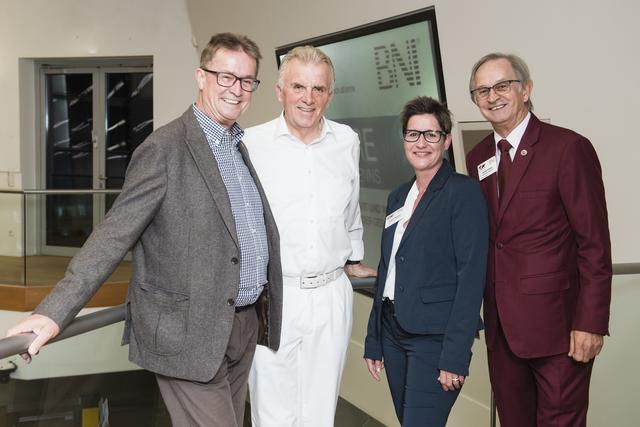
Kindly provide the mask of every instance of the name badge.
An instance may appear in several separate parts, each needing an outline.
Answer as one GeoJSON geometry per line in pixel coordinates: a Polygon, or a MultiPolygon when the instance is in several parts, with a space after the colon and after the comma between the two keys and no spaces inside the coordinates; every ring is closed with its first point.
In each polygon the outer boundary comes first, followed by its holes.
{"type": "Polygon", "coordinates": [[[488,176],[496,172],[497,172],[497,163],[495,155],[477,166],[478,175],[480,182],[488,176]]]}
{"type": "Polygon", "coordinates": [[[403,206],[387,216],[385,220],[385,229],[396,223],[404,217],[405,208],[403,206]]]}

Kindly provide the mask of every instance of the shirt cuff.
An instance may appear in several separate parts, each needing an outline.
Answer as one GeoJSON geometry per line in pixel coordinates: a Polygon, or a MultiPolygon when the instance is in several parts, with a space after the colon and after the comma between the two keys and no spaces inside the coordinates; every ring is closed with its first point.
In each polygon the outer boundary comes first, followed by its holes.
{"type": "Polygon", "coordinates": [[[364,259],[364,244],[362,240],[351,240],[352,253],[349,257],[349,260],[355,261],[364,259]]]}

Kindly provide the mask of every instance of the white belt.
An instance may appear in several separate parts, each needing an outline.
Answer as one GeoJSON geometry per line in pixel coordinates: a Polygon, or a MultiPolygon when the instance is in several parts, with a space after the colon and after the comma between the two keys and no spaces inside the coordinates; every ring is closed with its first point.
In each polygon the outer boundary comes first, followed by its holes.
{"type": "Polygon", "coordinates": [[[330,272],[316,275],[302,276],[283,276],[283,284],[286,286],[294,286],[303,289],[311,289],[326,285],[334,281],[343,274],[343,268],[340,267],[330,272]]]}

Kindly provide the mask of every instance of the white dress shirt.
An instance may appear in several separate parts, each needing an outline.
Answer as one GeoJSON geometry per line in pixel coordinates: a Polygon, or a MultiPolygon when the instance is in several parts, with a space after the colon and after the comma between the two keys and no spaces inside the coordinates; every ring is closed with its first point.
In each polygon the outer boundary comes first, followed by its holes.
{"type": "Polygon", "coordinates": [[[359,140],[357,134],[349,127],[324,118],[320,136],[310,144],[303,143],[290,132],[282,114],[277,119],[245,130],[244,140],[260,181],[264,189],[279,230],[283,276],[295,277],[327,273],[343,266],[347,260],[362,260],[364,252],[362,237],[363,232],[359,204],[359,140]]]}
{"type": "Polygon", "coordinates": [[[419,193],[415,180],[407,196],[403,208],[403,216],[398,222],[395,229],[391,254],[390,256],[385,284],[383,292],[383,297],[389,298],[390,300],[394,300],[395,294],[395,288],[396,268],[395,257],[401,241],[413,211],[413,207],[419,193]]]}
{"type": "Polygon", "coordinates": [[[498,134],[494,131],[494,139],[496,147],[496,164],[499,164],[501,154],[499,149],[498,144],[500,140],[505,139],[511,144],[512,148],[509,149],[509,154],[513,162],[516,153],[520,142],[525,132],[527,126],[531,116],[530,111],[525,117],[509,134],[506,138],[503,138],[498,134]]]}

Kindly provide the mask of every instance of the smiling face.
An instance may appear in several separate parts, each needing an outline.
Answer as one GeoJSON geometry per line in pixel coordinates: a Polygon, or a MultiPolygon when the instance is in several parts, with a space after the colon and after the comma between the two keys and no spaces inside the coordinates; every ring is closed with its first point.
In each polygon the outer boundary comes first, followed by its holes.
{"type": "MultiPolygon", "coordinates": [[[[430,143],[425,140],[422,134],[417,141],[412,143],[407,142],[403,142],[406,157],[408,161],[413,168],[416,176],[427,175],[433,176],[439,169],[443,161],[444,152],[448,149],[451,143],[451,134],[448,134],[437,143],[430,143]]],[[[443,131],[434,115],[430,114],[419,114],[409,118],[406,128],[408,130],[427,131],[425,130],[439,131],[443,131]]]]}
{"type": "MultiPolygon", "coordinates": [[[[486,99],[475,99],[482,115],[488,120],[499,135],[505,137],[522,121],[529,111],[526,103],[532,90],[532,81],[519,83],[515,82],[510,85],[510,89],[507,93],[499,95],[492,89],[486,99]]],[[[474,79],[475,88],[484,87],[491,87],[501,81],[518,79],[509,61],[503,57],[499,59],[490,60],[481,65],[476,72],[474,79]]]]}
{"type": "Polygon", "coordinates": [[[325,111],[332,96],[330,92],[331,84],[331,71],[328,65],[324,63],[305,63],[293,58],[289,63],[280,85],[276,86],[277,97],[284,109],[284,117],[290,132],[305,143],[309,143],[320,134],[320,124],[325,111]]]}
{"type": "MultiPolygon", "coordinates": [[[[199,92],[196,104],[199,109],[221,125],[227,128],[231,127],[248,107],[251,101],[252,93],[243,90],[240,86],[240,81],[236,81],[231,87],[220,86],[217,82],[217,76],[197,68],[196,73],[196,80],[199,92]]],[[[229,73],[241,78],[256,78],[257,67],[255,59],[250,56],[242,50],[231,50],[224,48],[219,48],[206,66],[210,70],[229,73]]]]}

